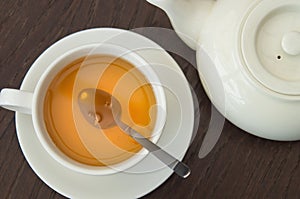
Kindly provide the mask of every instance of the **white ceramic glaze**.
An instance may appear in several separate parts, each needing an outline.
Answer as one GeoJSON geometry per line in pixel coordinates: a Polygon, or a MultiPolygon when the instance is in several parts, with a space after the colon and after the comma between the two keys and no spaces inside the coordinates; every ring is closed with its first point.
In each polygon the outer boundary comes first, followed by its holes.
{"type": "MultiPolygon", "coordinates": [[[[100,44],[91,44],[77,47],[66,52],[55,59],[41,75],[34,92],[27,92],[14,89],[3,89],[0,94],[0,106],[23,113],[32,114],[33,125],[36,133],[42,145],[49,154],[57,161],[68,168],[81,173],[93,175],[105,175],[123,171],[131,167],[143,159],[147,155],[148,151],[144,148],[135,155],[128,159],[118,164],[107,166],[91,166],[80,163],[70,158],[60,151],[53,142],[47,131],[44,121],[44,100],[48,87],[57,74],[67,65],[73,61],[82,57],[87,56],[100,54],[103,55],[110,55],[115,57],[119,57],[133,64],[147,79],[152,85],[153,91],[156,98],[156,105],[160,107],[157,112],[156,116],[157,120],[154,126],[153,132],[156,134],[150,138],[155,144],[159,138],[166,119],[166,104],[165,95],[163,89],[160,85],[159,79],[154,71],[145,60],[134,52],[125,48],[115,45],[98,43],[100,44]]],[[[77,112],[77,116],[73,113],[75,125],[77,120],[77,118],[81,116],[79,109],[76,102],[73,106],[73,111],[77,112]]],[[[98,74],[94,74],[95,78],[91,79],[94,75],[90,75],[91,86],[96,86],[99,79],[98,74]]],[[[87,87],[79,88],[74,86],[73,95],[76,98],[81,90],[87,87]]],[[[79,135],[84,134],[88,126],[85,124],[83,129],[77,128],[79,135]]],[[[87,149],[93,154],[93,153],[88,147],[87,149]]]]}
{"type": "Polygon", "coordinates": [[[250,133],[267,139],[287,141],[300,139],[300,124],[298,120],[300,111],[300,56],[299,52],[300,12],[300,0],[246,0],[242,1],[232,0],[190,0],[147,0],[162,8],[168,15],[176,30],[186,34],[185,38],[191,38],[192,44],[184,39],[188,45],[197,51],[197,65],[201,80],[208,95],[213,103],[226,118],[239,127],[250,133]],[[197,17],[201,15],[203,12],[206,19],[201,19],[197,24],[197,17]],[[197,33],[190,32],[197,29],[197,33]],[[216,94],[221,90],[220,96],[216,94]],[[184,31],[179,27],[184,27],[184,31]]]}
{"type": "Polygon", "coordinates": [[[202,29],[204,25],[206,20],[210,13],[215,3],[215,0],[146,0],[150,3],[157,6],[162,9],[167,13],[174,28],[177,33],[182,40],[190,47],[195,50],[197,49],[198,44],[197,44],[199,33],[202,29]]]}
{"type": "Polygon", "coordinates": [[[300,54],[300,31],[290,31],[292,32],[285,33],[282,39],[282,48],[285,52],[286,53],[293,56],[296,56],[300,54]]]}
{"type": "MultiPolygon", "coordinates": [[[[99,29],[93,29],[79,32],[66,37],[47,49],[35,62],[27,73],[21,86],[21,90],[25,90],[31,92],[35,90],[40,77],[54,60],[58,56],[72,49],[87,44],[108,42],[131,49],[137,49],[136,53],[148,62],[153,64],[151,65],[156,72],[161,83],[172,90],[172,94],[165,89],[168,112],[164,129],[158,143],[162,148],[181,160],[186,152],[191,140],[194,120],[194,112],[192,95],[189,89],[189,85],[179,67],[169,54],[156,44],[150,40],[140,35],[128,31],[109,28],[103,28],[99,29]],[[182,105],[178,107],[178,102],[182,105]]],[[[101,176],[93,175],[87,175],[76,172],[63,166],[52,158],[45,150],[39,141],[34,130],[31,115],[16,112],[16,126],[18,139],[23,153],[30,166],[39,177],[50,187],[61,194],[69,198],[107,198],[116,199],[120,198],[127,199],[139,198],[152,191],[165,181],[173,172],[153,156],[148,155],[141,161],[126,172],[119,172],[114,174],[101,176]]]]}

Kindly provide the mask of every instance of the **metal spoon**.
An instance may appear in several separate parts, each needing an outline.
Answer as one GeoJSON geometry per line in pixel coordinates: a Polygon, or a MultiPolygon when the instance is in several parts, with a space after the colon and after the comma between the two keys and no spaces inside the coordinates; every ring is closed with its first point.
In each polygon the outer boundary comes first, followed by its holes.
{"type": "Polygon", "coordinates": [[[121,106],[117,99],[112,96],[108,93],[102,90],[98,89],[85,89],[80,92],[78,99],[79,107],[83,115],[88,122],[94,126],[98,128],[106,129],[118,125],[121,129],[135,140],[161,161],[174,171],[178,175],[184,178],[188,177],[191,171],[188,166],[177,159],[165,151],[142,135],[124,123],[120,120],[121,112],[121,106]]]}

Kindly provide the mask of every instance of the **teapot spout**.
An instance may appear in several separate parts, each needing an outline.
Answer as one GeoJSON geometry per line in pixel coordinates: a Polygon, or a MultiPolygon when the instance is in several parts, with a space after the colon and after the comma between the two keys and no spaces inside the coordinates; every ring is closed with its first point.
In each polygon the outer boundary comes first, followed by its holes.
{"type": "Polygon", "coordinates": [[[169,2],[168,0],[145,0],[147,1],[151,4],[152,4],[158,7],[163,10],[168,6],[169,2]]]}
{"type": "Polygon", "coordinates": [[[190,47],[195,50],[197,49],[197,45],[200,33],[204,24],[216,2],[216,0],[146,0],[150,3],[160,8],[165,11],[171,21],[172,25],[176,32],[183,41],[190,47]]]}

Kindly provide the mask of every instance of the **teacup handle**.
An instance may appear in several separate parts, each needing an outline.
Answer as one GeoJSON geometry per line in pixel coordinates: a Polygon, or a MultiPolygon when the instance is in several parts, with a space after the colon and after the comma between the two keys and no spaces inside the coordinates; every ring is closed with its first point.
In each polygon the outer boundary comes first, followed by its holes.
{"type": "Polygon", "coordinates": [[[25,91],[14,89],[10,89],[4,88],[6,89],[2,89],[0,95],[0,106],[6,109],[10,110],[27,114],[31,114],[32,112],[32,105],[33,93],[25,91]]]}

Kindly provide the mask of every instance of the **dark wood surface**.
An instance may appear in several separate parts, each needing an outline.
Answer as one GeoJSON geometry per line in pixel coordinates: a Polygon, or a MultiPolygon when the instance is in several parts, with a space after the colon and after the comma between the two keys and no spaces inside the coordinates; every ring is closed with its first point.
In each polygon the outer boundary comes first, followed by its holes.
{"type": "MultiPolygon", "coordinates": [[[[192,175],[184,181],[173,174],[163,185],[143,198],[228,198],[232,199],[237,198],[300,198],[300,142],[275,142],[261,139],[246,133],[226,121],[221,137],[213,151],[205,159],[199,159],[198,154],[202,141],[209,124],[211,115],[211,105],[201,86],[196,70],[187,62],[178,56],[173,55],[182,68],[198,97],[201,116],[200,127],[196,136],[184,159],[187,164],[192,167],[192,175]]],[[[97,27],[114,27],[128,29],[143,27],[157,27],[172,28],[167,16],[160,10],[149,4],[144,0],[100,0],[96,1],[84,0],[0,0],[0,88],[8,87],[19,88],[23,78],[33,62],[45,49],[56,41],[71,33],[85,29],[97,27]]],[[[43,199],[52,198],[64,198],[51,189],[36,176],[25,160],[19,146],[15,131],[14,113],[0,109],[0,198],[39,198],[43,199]]]]}

